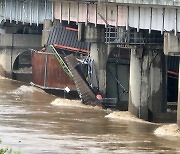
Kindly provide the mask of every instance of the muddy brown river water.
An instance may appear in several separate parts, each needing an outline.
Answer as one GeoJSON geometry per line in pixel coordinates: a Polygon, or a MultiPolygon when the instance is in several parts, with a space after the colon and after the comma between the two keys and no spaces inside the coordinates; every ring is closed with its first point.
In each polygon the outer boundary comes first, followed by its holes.
{"type": "Polygon", "coordinates": [[[0,137],[3,143],[0,147],[12,147],[13,150],[26,154],[43,154],[80,153],[92,153],[96,154],[105,153],[125,153],[168,153],[166,154],[180,153],[180,138],[171,136],[158,136],[154,134],[154,130],[160,125],[156,124],[139,122],[131,120],[121,120],[105,117],[112,111],[106,111],[99,108],[95,108],[83,105],[78,101],[75,101],[63,99],[57,99],[57,97],[47,94],[40,90],[16,81],[0,78],[0,137]]]}

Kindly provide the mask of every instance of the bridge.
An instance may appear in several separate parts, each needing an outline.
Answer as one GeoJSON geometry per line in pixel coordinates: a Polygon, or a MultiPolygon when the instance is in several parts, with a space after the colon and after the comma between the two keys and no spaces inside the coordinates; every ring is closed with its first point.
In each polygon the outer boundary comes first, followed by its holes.
{"type": "Polygon", "coordinates": [[[98,24],[108,26],[106,25],[117,26],[125,26],[127,31],[129,27],[137,28],[137,33],[141,29],[148,29],[150,33],[152,29],[155,30],[163,32],[166,31],[172,31],[172,30],[176,33],[180,31],[180,11],[178,8],[179,3],[177,3],[169,1],[155,1],[160,3],[156,3],[153,1],[149,1],[147,0],[143,3],[139,3],[142,1],[104,1],[107,3],[103,3],[103,1],[98,1],[97,3],[93,2],[86,3],[72,2],[56,1],[54,10],[55,14],[54,15],[55,19],[59,19],[60,21],[65,20],[69,22],[72,21],[77,22],[92,23],[96,25],[98,24]]]}
{"type": "Polygon", "coordinates": [[[0,5],[0,19],[1,23],[3,21],[9,20],[10,22],[15,21],[17,25],[19,23],[17,22],[22,22],[23,24],[28,23],[31,25],[33,24],[37,24],[37,27],[39,24],[43,24],[45,18],[46,19],[51,19],[53,22],[54,17],[53,16],[53,6],[54,6],[53,2],[45,0],[1,0],[0,5]]]}
{"type": "MultiPolygon", "coordinates": [[[[166,117],[167,106],[166,93],[166,70],[165,57],[164,53],[167,55],[179,56],[179,43],[180,21],[180,0],[98,0],[75,0],[67,1],[56,0],[52,1],[42,0],[29,0],[23,1],[18,0],[14,1],[10,0],[3,0],[1,3],[0,16],[2,22],[6,22],[7,19],[10,23],[14,21],[17,23],[19,22],[39,25],[44,23],[46,27],[43,32],[48,31],[51,26],[51,21],[56,21],[56,23],[67,24],[76,23],[78,26],[78,34],[80,40],[90,42],[91,44],[91,50],[90,55],[95,61],[96,68],[98,73],[100,91],[105,94],[107,93],[106,89],[109,81],[107,78],[107,68],[108,58],[115,49],[121,51],[131,51],[129,86],[129,97],[128,110],[139,118],[146,120],[154,120],[159,117],[163,116],[166,117]]],[[[180,125],[180,105],[178,105],[177,123],[180,125]]]]}

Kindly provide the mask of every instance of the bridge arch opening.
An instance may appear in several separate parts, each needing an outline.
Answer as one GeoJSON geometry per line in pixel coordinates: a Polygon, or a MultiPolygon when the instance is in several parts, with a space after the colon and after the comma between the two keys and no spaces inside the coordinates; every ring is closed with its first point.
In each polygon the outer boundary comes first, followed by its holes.
{"type": "Polygon", "coordinates": [[[128,110],[128,101],[129,93],[128,95],[129,87],[129,82],[130,56],[130,50],[125,48],[121,48],[115,47],[110,53],[107,61],[106,70],[107,74],[106,83],[106,97],[109,98],[117,98],[117,101],[116,108],[120,110],[128,110]]]}
{"type": "Polygon", "coordinates": [[[13,79],[22,81],[29,82],[32,80],[32,69],[31,58],[31,54],[30,50],[25,50],[27,51],[22,51],[24,52],[20,53],[16,56],[14,61],[12,65],[13,79]]]}

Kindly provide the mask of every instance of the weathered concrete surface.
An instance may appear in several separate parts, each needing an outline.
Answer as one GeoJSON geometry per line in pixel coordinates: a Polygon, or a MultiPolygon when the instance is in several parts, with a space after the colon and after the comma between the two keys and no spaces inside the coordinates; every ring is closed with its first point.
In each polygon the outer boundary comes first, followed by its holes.
{"type": "MultiPolygon", "coordinates": [[[[22,53],[28,50],[24,49],[16,49],[18,48],[14,49],[4,48],[5,49],[1,49],[0,52],[0,65],[2,68],[4,72],[3,74],[8,77],[12,77],[11,76],[13,69],[16,58],[22,53]]],[[[29,51],[30,53],[30,50],[29,51]]]]}
{"type": "Polygon", "coordinates": [[[1,34],[0,37],[0,64],[3,69],[5,72],[5,74],[9,74],[11,77],[11,75],[13,68],[14,63],[17,57],[22,53],[28,50],[30,51],[31,48],[35,49],[39,49],[41,46],[41,35],[23,34],[1,34]]]}
{"type": "MultiPolygon", "coordinates": [[[[129,95],[129,106],[128,110],[133,114],[139,118],[146,120],[148,120],[148,106],[147,101],[148,103],[147,88],[146,84],[147,82],[147,76],[142,76],[143,70],[142,66],[143,66],[143,60],[141,55],[139,55],[139,52],[135,50],[137,49],[132,49],[131,52],[130,68],[130,72],[129,95]],[[144,85],[145,87],[142,86],[142,77],[144,77],[144,85]],[[144,89],[142,89],[143,87],[144,89]],[[144,92],[143,91],[144,90],[144,92]]],[[[148,67],[147,66],[147,65],[143,67],[148,67]]]]}
{"type": "Polygon", "coordinates": [[[139,118],[146,120],[153,120],[153,114],[156,113],[161,113],[166,111],[166,86],[166,75],[164,66],[165,66],[164,56],[162,52],[163,51],[155,52],[155,54],[152,50],[146,49],[147,50],[141,49],[132,49],[131,52],[130,71],[129,102],[129,108],[128,110],[139,118]]]}
{"type": "Polygon", "coordinates": [[[41,35],[25,34],[1,34],[0,37],[0,48],[8,47],[9,48],[28,48],[26,49],[31,48],[39,48],[41,43],[41,37],[42,37],[41,35]]]}
{"type": "MultiPolygon", "coordinates": [[[[177,123],[180,128],[180,81],[179,79],[178,92],[178,100],[177,113],[177,123]]],[[[180,61],[179,63],[179,77],[180,75],[180,61]]]]}
{"type": "Polygon", "coordinates": [[[95,65],[96,70],[99,82],[99,87],[100,93],[101,91],[104,95],[106,91],[106,71],[107,55],[107,46],[105,44],[101,43],[91,43],[90,56],[94,59],[95,65]]]}
{"type": "Polygon", "coordinates": [[[156,51],[151,51],[150,54],[149,59],[150,57],[149,66],[149,82],[150,94],[148,102],[149,104],[148,103],[150,113],[152,113],[152,120],[154,120],[155,119],[154,114],[156,114],[163,113],[167,111],[167,87],[166,82],[167,84],[166,78],[167,80],[166,73],[166,66],[165,55],[164,55],[162,50],[157,50],[159,51],[154,50],[156,51]]]}
{"type": "MultiPolygon", "coordinates": [[[[180,128],[180,102],[179,104],[180,101],[178,101],[178,105],[177,116],[177,123],[180,128]]],[[[180,96],[180,91],[179,94],[180,96]]]]}
{"type": "Polygon", "coordinates": [[[5,66],[6,63],[5,60],[6,56],[5,58],[6,55],[5,54],[1,54],[0,57],[0,64],[1,62],[0,66],[0,75],[2,76],[6,76],[6,72],[4,68],[5,68],[6,64],[5,66]],[[1,65],[2,63],[4,66],[1,65]]]}
{"type": "Polygon", "coordinates": [[[105,94],[106,90],[106,66],[108,54],[108,48],[106,44],[104,42],[104,27],[102,26],[98,26],[96,27],[92,24],[88,24],[86,28],[85,29],[85,37],[84,37],[87,42],[91,42],[90,56],[94,59],[95,67],[97,74],[99,82],[99,89],[101,93],[105,94]]]}
{"type": "Polygon", "coordinates": [[[42,41],[41,45],[44,46],[47,42],[50,30],[52,26],[52,21],[47,19],[45,20],[44,21],[43,28],[42,37],[42,41]]]}
{"type": "Polygon", "coordinates": [[[96,28],[94,24],[88,24],[85,28],[85,34],[84,32],[85,36],[84,37],[85,41],[89,42],[100,43],[104,43],[105,41],[105,29],[103,25],[97,25],[96,28]]]}
{"type": "Polygon", "coordinates": [[[164,37],[164,54],[166,55],[175,56],[179,56],[180,54],[180,44],[179,33],[176,37],[174,34],[175,33],[171,33],[165,32],[164,37]]]}
{"type": "Polygon", "coordinates": [[[13,50],[9,49],[4,49],[0,51],[0,64],[4,71],[8,73],[10,73],[12,69],[12,52],[11,51],[13,50]]]}

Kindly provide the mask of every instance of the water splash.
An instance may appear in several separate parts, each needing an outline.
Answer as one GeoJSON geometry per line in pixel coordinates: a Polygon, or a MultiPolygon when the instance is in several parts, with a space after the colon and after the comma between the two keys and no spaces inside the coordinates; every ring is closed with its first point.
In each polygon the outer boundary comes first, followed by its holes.
{"type": "Polygon", "coordinates": [[[72,100],[60,98],[56,98],[55,100],[51,102],[51,105],[56,106],[66,106],[73,107],[71,106],[76,107],[86,107],[86,105],[82,104],[80,100],[72,100]]]}
{"type": "Polygon", "coordinates": [[[25,68],[21,68],[17,70],[13,70],[14,73],[32,73],[32,67],[23,67],[25,68]]]}
{"type": "Polygon", "coordinates": [[[0,75],[0,80],[6,79],[8,79],[4,77],[0,75]]]}
{"type": "Polygon", "coordinates": [[[115,111],[105,116],[105,118],[115,119],[128,121],[141,122],[146,123],[150,123],[148,122],[143,120],[136,117],[129,112],[127,111],[115,111]]]}
{"type": "Polygon", "coordinates": [[[9,94],[22,95],[26,93],[32,93],[36,91],[41,91],[41,90],[36,88],[32,86],[29,86],[23,85],[18,88],[10,92],[8,92],[9,94]]]}
{"type": "Polygon", "coordinates": [[[171,124],[167,125],[164,125],[157,128],[154,132],[155,135],[160,136],[169,136],[180,137],[180,129],[177,124],[171,124]]]}
{"type": "Polygon", "coordinates": [[[61,98],[56,98],[55,100],[51,102],[51,105],[56,106],[60,106],[64,107],[62,106],[69,107],[76,107],[87,108],[100,109],[100,107],[95,106],[95,107],[83,104],[82,103],[80,100],[73,100],[61,98]]]}

